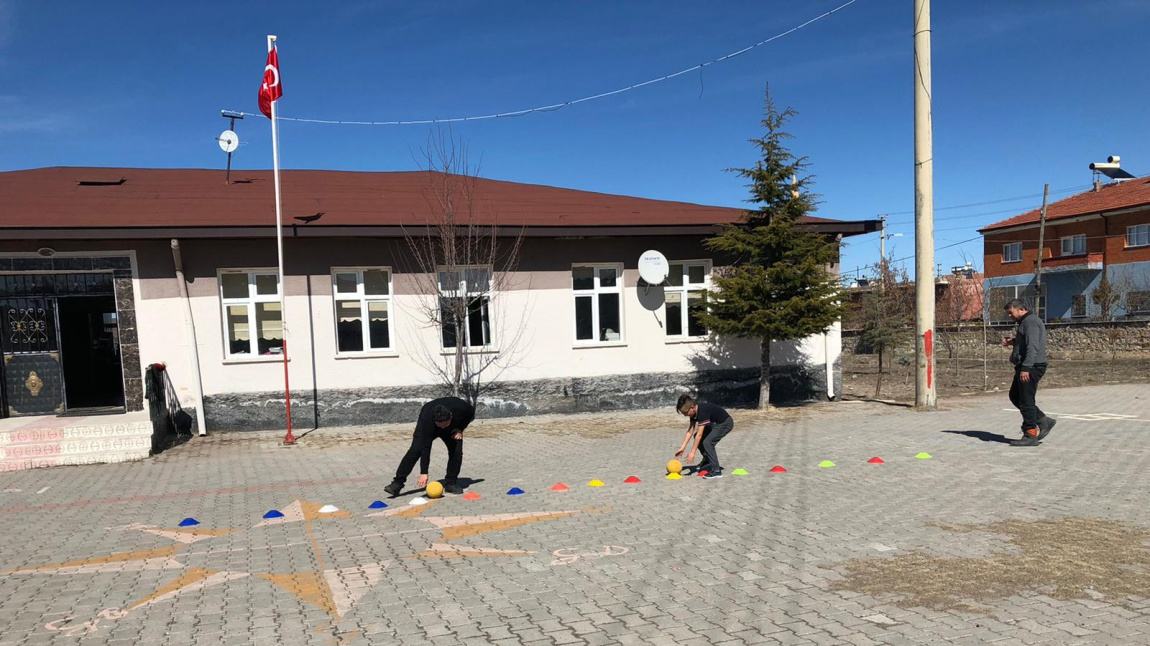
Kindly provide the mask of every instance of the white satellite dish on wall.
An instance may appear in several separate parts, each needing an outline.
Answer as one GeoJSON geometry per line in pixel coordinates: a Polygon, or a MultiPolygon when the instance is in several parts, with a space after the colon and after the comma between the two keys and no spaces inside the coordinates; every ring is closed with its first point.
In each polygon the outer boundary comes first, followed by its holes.
{"type": "Polygon", "coordinates": [[[640,276],[648,285],[660,285],[665,281],[669,274],[669,264],[667,258],[660,252],[656,250],[648,250],[643,253],[638,262],[638,268],[640,276]]]}
{"type": "Polygon", "coordinates": [[[238,148],[239,143],[238,134],[231,130],[225,130],[219,135],[218,140],[219,145],[223,152],[230,154],[238,148]]]}

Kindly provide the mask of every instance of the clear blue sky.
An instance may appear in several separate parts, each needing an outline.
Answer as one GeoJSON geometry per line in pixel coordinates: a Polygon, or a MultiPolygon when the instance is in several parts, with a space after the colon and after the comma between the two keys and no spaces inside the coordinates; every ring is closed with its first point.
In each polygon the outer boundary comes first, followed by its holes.
{"type": "MultiPolygon", "coordinates": [[[[214,140],[224,126],[221,107],[254,112],[268,34],[278,33],[285,95],[279,106],[284,116],[371,120],[440,117],[510,110],[597,93],[699,63],[775,34],[839,4],[842,0],[715,2],[383,2],[44,2],[0,0],[0,170],[60,165],[222,168],[225,161],[214,140]]],[[[741,180],[723,169],[754,163],[754,151],[746,140],[759,133],[763,88],[768,82],[777,101],[801,112],[792,124],[794,151],[810,157],[824,217],[865,218],[890,212],[896,258],[913,251],[912,3],[908,0],[860,0],[853,6],[792,36],[721,65],[635,92],[546,114],[454,126],[485,177],[738,207],[747,194],[741,180]]],[[[1126,168],[1139,175],[1150,174],[1150,37],[1150,2],[1055,0],[934,2],[935,207],[1030,195],[1029,199],[936,212],[939,247],[974,237],[978,226],[1036,206],[1043,182],[1059,190],[1089,184],[1088,163],[1119,153],[1126,168]]],[[[281,135],[284,168],[412,170],[430,132],[427,126],[379,127],[322,126],[284,123],[281,135]]],[[[250,118],[239,124],[238,168],[270,168],[268,121],[250,118]]],[[[874,234],[848,242],[845,269],[876,261],[879,241],[874,234]]],[[[963,252],[980,263],[980,244],[973,242],[938,252],[944,268],[961,262],[963,252]]]]}

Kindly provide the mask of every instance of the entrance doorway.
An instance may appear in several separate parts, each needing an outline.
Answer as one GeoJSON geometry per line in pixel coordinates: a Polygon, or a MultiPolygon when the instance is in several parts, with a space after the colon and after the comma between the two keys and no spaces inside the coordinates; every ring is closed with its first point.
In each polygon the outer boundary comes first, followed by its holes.
{"type": "Polygon", "coordinates": [[[57,298],[57,311],[64,378],[65,403],[68,414],[91,414],[103,412],[123,412],[125,400],[117,312],[114,296],[64,296],[57,298]]]}

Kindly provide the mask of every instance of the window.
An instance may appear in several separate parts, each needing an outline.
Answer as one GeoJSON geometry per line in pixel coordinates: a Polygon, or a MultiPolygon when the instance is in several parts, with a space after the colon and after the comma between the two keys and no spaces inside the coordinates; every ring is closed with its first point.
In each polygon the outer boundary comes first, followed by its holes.
{"type": "Polygon", "coordinates": [[[226,341],[225,356],[229,358],[257,355],[276,355],[282,353],[283,339],[283,329],[278,276],[274,270],[221,270],[219,278],[226,341]]]}
{"type": "Polygon", "coordinates": [[[1022,242],[1014,242],[1012,243],[1004,244],[1002,254],[1002,262],[1006,263],[1019,262],[1021,261],[1021,256],[1022,242]]]}
{"type": "Polygon", "coordinates": [[[572,267],[572,283],[575,305],[575,327],[577,343],[590,343],[617,342],[623,340],[621,316],[622,270],[620,265],[589,265],[572,267]]]}
{"type": "Polygon", "coordinates": [[[1143,314],[1150,313],[1150,291],[1130,291],[1126,297],[1126,306],[1127,314],[1143,314]]]}
{"type": "Polygon", "coordinates": [[[391,292],[391,272],[385,268],[366,268],[362,269],[333,269],[333,287],[338,353],[385,351],[391,349],[390,336],[391,292]]]}
{"type": "Polygon", "coordinates": [[[452,269],[442,269],[438,272],[440,316],[443,348],[465,347],[484,347],[492,345],[491,321],[491,269],[484,267],[459,267],[452,269]]]}
{"type": "Polygon", "coordinates": [[[1080,234],[1061,238],[1061,256],[1067,256],[1085,255],[1086,251],[1086,238],[1085,234],[1080,234]]]}
{"type": "Polygon", "coordinates": [[[1126,247],[1135,247],[1150,246],[1150,224],[1140,224],[1138,225],[1128,226],[1126,232],[1126,247]]]}
{"type": "Polygon", "coordinates": [[[1018,298],[1029,304],[1033,310],[1042,320],[1046,320],[1045,296],[1035,298],[1035,291],[1032,284],[1017,285],[989,288],[988,315],[990,323],[1010,323],[1011,320],[1004,310],[1005,304],[1013,299],[1018,298]]]}
{"type": "Polygon", "coordinates": [[[708,334],[698,317],[699,311],[706,307],[706,291],[710,281],[710,263],[706,261],[670,262],[667,283],[664,289],[665,299],[666,336],[678,338],[704,337],[708,334]]]}
{"type": "Polygon", "coordinates": [[[1074,318],[1081,318],[1087,316],[1087,303],[1086,296],[1083,294],[1072,296],[1071,316],[1074,318]]]}

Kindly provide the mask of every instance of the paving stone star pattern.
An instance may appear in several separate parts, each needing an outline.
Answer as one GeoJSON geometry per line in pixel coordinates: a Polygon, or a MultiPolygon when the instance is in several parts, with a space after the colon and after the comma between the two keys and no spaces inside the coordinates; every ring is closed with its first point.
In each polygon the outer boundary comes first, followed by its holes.
{"type": "MultiPolygon", "coordinates": [[[[728,477],[667,479],[664,464],[681,437],[682,423],[668,405],[666,428],[591,436],[531,432],[530,418],[510,433],[479,433],[467,442],[463,473],[477,497],[450,496],[409,506],[417,491],[391,501],[382,490],[410,435],[389,429],[322,429],[293,449],[279,447],[270,433],[204,437],[145,462],[0,473],[0,646],[23,644],[874,644],[1150,644],[1150,433],[1145,386],[1108,386],[1043,391],[1043,408],[1060,411],[1061,423],[1041,447],[1013,448],[996,438],[1016,436],[1017,414],[1004,409],[1004,394],[946,402],[946,410],[927,414],[869,403],[821,404],[774,417],[735,410],[737,429],[718,446],[728,477]]],[[[433,475],[442,472],[445,455],[433,451],[433,475]]]]}

